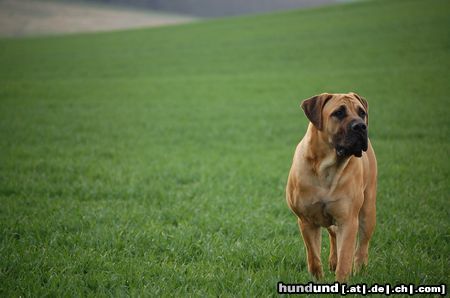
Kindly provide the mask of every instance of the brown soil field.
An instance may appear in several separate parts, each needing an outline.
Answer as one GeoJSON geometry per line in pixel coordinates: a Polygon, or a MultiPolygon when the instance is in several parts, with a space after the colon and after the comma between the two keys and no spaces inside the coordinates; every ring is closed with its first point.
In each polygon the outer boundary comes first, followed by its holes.
{"type": "Polygon", "coordinates": [[[137,10],[123,8],[116,6],[99,5],[80,2],[81,3],[32,0],[0,0],[0,36],[6,37],[56,34],[118,30],[132,28],[160,26],[190,22],[195,21],[194,17],[163,13],[144,10],[137,10]]]}

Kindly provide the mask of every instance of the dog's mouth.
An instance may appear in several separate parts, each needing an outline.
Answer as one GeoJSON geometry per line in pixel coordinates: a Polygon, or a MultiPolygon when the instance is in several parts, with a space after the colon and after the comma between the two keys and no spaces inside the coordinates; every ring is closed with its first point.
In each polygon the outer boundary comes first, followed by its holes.
{"type": "Polygon", "coordinates": [[[343,144],[337,144],[335,147],[336,152],[337,156],[342,157],[348,157],[353,155],[357,157],[362,157],[362,152],[363,152],[367,151],[368,145],[368,140],[367,135],[363,135],[359,134],[357,135],[350,135],[349,137],[345,138],[344,142],[341,143],[343,144]]]}

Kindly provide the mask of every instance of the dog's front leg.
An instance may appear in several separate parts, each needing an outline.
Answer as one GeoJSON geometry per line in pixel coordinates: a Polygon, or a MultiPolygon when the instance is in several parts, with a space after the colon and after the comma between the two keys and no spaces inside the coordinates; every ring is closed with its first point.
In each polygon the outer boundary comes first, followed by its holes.
{"type": "Polygon", "coordinates": [[[323,272],[321,260],[321,232],[320,227],[305,220],[298,219],[299,226],[304,242],[307,254],[308,271],[318,280],[321,280],[323,277],[323,272]]]}
{"type": "Polygon", "coordinates": [[[353,258],[358,227],[358,216],[353,216],[338,225],[336,236],[337,244],[337,253],[338,257],[336,271],[336,280],[340,282],[345,282],[348,278],[352,270],[353,258]]]}

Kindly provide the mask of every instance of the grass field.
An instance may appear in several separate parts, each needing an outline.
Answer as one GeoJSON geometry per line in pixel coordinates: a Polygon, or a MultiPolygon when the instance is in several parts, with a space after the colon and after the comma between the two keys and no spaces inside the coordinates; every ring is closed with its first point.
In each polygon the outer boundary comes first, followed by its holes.
{"type": "MultiPolygon", "coordinates": [[[[0,296],[104,296],[117,295],[275,296],[277,281],[305,283],[311,279],[306,270],[305,254],[295,218],[285,203],[284,188],[295,146],[304,133],[307,121],[299,106],[301,100],[318,93],[355,91],[368,99],[370,110],[369,134],[379,160],[378,221],[370,252],[370,264],[366,273],[353,277],[352,283],[432,284],[449,283],[450,269],[449,176],[450,122],[449,81],[450,51],[449,1],[372,1],[300,11],[219,20],[165,28],[82,35],[0,40],[0,296]]],[[[327,267],[328,241],[324,231],[322,261],[327,267]]],[[[326,270],[326,283],[335,278],[326,270]]]]}

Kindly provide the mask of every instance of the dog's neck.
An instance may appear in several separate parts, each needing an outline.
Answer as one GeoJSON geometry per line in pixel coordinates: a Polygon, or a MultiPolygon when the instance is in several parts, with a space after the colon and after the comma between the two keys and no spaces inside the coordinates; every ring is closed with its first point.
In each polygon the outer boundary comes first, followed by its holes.
{"type": "Polygon", "coordinates": [[[308,148],[315,148],[315,150],[308,150],[306,157],[310,161],[311,169],[317,176],[323,182],[330,187],[334,180],[334,177],[340,173],[346,166],[350,158],[348,157],[337,157],[336,150],[334,147],[326,137],[326,135],[320,131],[310,122],[307,132],[305,136],[305,140],[308,144],[308,148]]]}

